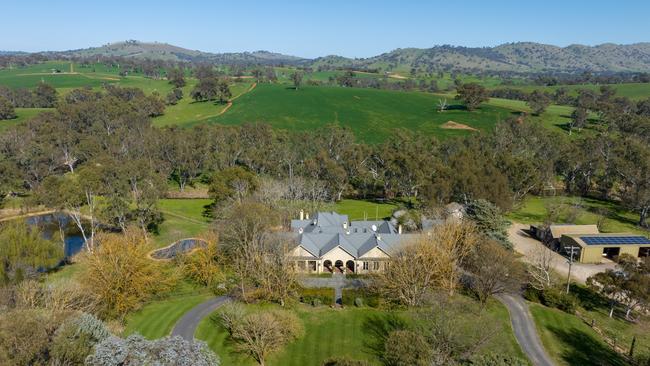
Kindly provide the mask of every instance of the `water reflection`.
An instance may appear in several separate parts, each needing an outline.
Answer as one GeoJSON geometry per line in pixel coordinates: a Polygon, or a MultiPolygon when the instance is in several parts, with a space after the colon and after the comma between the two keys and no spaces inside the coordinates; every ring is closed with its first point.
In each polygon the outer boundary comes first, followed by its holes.
{"type": "Polygon", "coordinates": [[[30,217],[26,219],[27,225],[37,225],[45,238],[60,241],[62,237],[65,243],[64,248],[64,253],[65,257],[70,257],[76,254],[82,250],[84,245],[84,239],[79,229],[73,220],[66,213],[51,213],[53,214],[48,214],[30,217]]]}

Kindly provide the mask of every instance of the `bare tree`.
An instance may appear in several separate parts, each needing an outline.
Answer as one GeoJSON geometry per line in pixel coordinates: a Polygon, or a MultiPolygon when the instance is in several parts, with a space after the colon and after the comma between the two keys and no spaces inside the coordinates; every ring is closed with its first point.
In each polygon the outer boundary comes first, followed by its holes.
{"type": "Polygon", "coordinates": [[[524,271],[521,263],[514,258],[511,252],[507,250],[497,242],[493,241],[485,241],[478,245],[472,253],[464,266],[472,276],[470,286],[472,290],[476,295],[484,308],[490,296],[515,291],[521,287],[524,271]]]}
{"type": "Polygon", "coordinates": [[[438,111],[443,112],[447,109],[448,105],[447,103],[447,99],[445,98],[440,98],[442,99],[438,99],[438,111]]]}
{"type": "Polygon", "coordinates": [[[384,292],[387,297],[392,298],[408,306],[417,306],[423,304],[432,289],[442,289],[452,296],[457,286],[461,273],[460,265],[471,252],[478,242],[479,236],[474,226],[465,222],[453,222],[449,221],[437,227],[429,233],[420,235],[401,250],[393,254],[386,269],[376,276],[379,289],[384,292]]]}
{"type": "Polygon", "coordinates": [[[555,260],[553,252],[547,247],[544,245],[538,244],[530,259],[530,265],[528,269],[528,273],[530,277],[530,283],[532,287],[540,291],[550,287],[553,285],[553,275],[552,273],[555,260]]]}
{"type": "Polygon", "coordinates": [[[304,330],[301,322],[294,313],[283,311],[273,311],[257,312],[246,314],[240,305],[232,305],[221,311],[221,315],[222,325],[229,331],[231,339],[236,343],[236,349],[240,352],[245,353],[252,357],[259,365],[265,365],[266,360],[273,352],[277,351],[290,341],[300,336],[304,330]]]}

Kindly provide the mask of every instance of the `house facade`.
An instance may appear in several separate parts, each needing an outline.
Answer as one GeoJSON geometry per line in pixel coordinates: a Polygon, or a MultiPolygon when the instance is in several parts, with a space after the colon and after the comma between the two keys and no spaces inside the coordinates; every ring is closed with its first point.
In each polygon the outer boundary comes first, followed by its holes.
{"type": "Polygon", "coordinates": [[[296,236],[296,244],[291,253],[295,261],[296,267],[299,271],[309,273],[329,273],[333,272],[350,273],[367,273],[384,270],[388,264],[388,258],[406,241],[413,235],[407,234],[402,234],[400,227],[395,227],[388,221],[381,220],[375,221],[350,221],[347,215],[343,215],[333,212],[319,212],[311,219],[307,217],[301,212],[301,218],[291,221],[291,230],[296,236]]]}

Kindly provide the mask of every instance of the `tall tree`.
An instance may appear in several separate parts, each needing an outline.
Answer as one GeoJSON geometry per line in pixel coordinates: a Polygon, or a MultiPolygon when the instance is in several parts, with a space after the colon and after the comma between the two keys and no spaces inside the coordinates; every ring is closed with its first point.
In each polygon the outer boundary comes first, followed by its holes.
{"type": "Polygon", "coordinates": [[[483,308],[487,304],[487,300],[492,296],[503,293],[513,293],[517,291],[521,288],[524,277],[524,269],[521,263],[514,257],[512,252],[505,250],[501,244],[494,241],[482,241],[472,252],[464,266],[472,275],[470,287],[481,303],[483,308]]]}
{"type": "Polygon", "coordinates": [[[9,100],[2,96],[0,96],[0,120],[4,120],[16,118],[16,114],[13,106],[9,100]]]}
{"type": "Polygon", "coordinates": [[[295,88],[297,91],[302,83],[303,77],[303,73],[300,71],[294,71],[290,76],[290,80],[291,80],[295,88]]]}
{"type": "Polygon", "coordinates": [[[47,83],[40,82],[34,92],[35,103],[37,107],[46,108],[50,108],[55,106],[57,102],[57,93],[56,89],[47,83]]]}
{"type": "Polygon", "coordinates": [[[174,85],[175,88],[181,88],[185,86],[186,82],[184,77],[184,73],[183,69],[179,68],[173,68],[167,70],[167,78],[170,84],[174,85]]]}
{"type": "Polygon", "coordinates": [[[538,116],[542,114],[551,103],[551,98],[549,94],[545,92],[536,89],[529,95],[526,102],[531,109],[533,114],[538,116]]]}
{"type": "Polygon", "coordinates": [[[458,86],[457,89],[457,94],[456,98],[464,102],[468,110],[471,111],[475,110],[480,104],[489,100],[489,94],[486,88],[476,83],[466,83],[458,86]]]}

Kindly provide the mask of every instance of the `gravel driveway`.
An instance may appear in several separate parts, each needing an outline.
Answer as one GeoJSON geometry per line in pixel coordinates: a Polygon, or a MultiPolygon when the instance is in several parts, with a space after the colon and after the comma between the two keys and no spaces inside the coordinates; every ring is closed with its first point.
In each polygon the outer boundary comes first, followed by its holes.
{"type": "MultiPolygon", "coordinates": [[[[541,242],[534,238],[524,231],[529,229],[530,225],[521,224],[517,223],[513,223],[508,231],[509,240],[513,243],[515,251],[523,255],[525,261],[530,262],[530,260],[539,249],[545,247],[541,242]]],[[[572,278],[576,281],[584,284],[587,278],[598,272],[604,272],[607,268],[612,269],[616,266],[614,262],[598,264],[585,264],[574,262],[572,269],[572,278]]],[[[552,253],[554,259],[552,263],[555,270],[563,276],[567,277],[569,268],[568,259],[553,251],[552,253]]]]}

